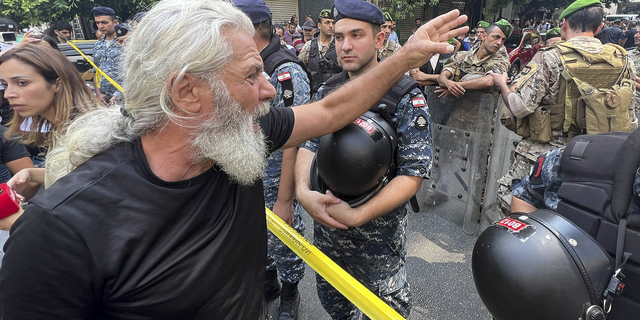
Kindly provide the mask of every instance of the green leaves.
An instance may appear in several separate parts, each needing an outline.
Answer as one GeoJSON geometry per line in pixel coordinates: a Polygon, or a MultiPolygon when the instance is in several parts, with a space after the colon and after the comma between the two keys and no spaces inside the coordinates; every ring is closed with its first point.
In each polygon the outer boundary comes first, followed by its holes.
{"type": "Polygon", "coordinates": [[[72,21],[76,16],[87,17],[92,17],[92,8],[96,6],[107,6],[113,8],[122,19],[126,19],[130,16],[140,11],[148,10],[157,0],[102,0],[98,1],[90,0],[0,0],[0,12],[3,16],[12,18],[22,27],[48,22],[54,22],[59,20],[72,21]]]}

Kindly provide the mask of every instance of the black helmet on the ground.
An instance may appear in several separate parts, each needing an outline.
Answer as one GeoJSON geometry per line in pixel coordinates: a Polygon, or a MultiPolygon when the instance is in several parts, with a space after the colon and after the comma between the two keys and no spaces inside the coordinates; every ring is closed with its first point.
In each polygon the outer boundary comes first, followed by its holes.
{"type": "Polygon", "coordinates": [[[496,320],[527,320],[552,319],[556,320],[603,319],[605,315],[602,308],[604,292],[613,274],[613,262],[607,253],[592,237],[563,217],[549,210],[538,210],[528,215],[522,214],[513,214],[493,224],[480,235],[474,247],[472,255],[472,270],[477,291],[485,306],[496,320]]]}
{"type": "Polygon", "coordinates": [[[311,167],[311,181],[313,189],[323,193],[330,189],[334,195],[345,201],[353,208],[367,201],[385,185],[391,177],[388,175],[393,172],[395,152],[397,143],[395,130],[383,119],[377,113],[367,112],[341,130],[322,137],[311,167]]]}

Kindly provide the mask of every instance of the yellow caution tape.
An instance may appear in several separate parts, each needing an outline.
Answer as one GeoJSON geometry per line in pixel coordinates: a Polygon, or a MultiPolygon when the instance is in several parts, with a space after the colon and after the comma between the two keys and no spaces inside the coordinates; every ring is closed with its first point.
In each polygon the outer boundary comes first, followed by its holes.
{"type": "Polygon", "coordinates": [[[319,274],[341,293],[358,308],[373,320],[404,320],[404,318],[378,297],[360,283],[314,246],[270,210],[266,207],[267,227],[275,235],[319,274]]]}
{"type": "Polygon", "coordinates": [[[72,41],[68,40],[67,43],[69,44],[77,51],[98,71],[95,73],[99,76],[102,75],[121,92],[124,92],[123,88],[110,77],[95,65],[93,61],[89,58],[79,49],[77,47],[72,41]]]}
{"type": "MultiPolygon", "coordinates": [[[[314,246],[270,210],[265,207],[266,213],[268,229],[293,251],[298,255],[313,269],[334,287],[358,308],[364,312],[367,316],[373,320],[406,320],[378,297],[360,283],[314,246]]],[[[92,60],[82,53],[71,41],[66,41],[84,57],[97,71],[98,75],[102,75],[120,91],[124,91],[121,86],[95,65],[92,60]]]]}

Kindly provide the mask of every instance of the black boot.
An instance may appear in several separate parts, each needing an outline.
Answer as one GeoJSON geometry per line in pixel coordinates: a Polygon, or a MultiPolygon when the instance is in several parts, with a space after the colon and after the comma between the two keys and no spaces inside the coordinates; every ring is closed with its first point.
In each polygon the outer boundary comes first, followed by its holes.
{"type": "Polygon", "coordinates": [[[298,283],[289,283],[283,281],[282,284],[281,299],[280,308],[280,312],[278,320],[297,320],[300,303],[300,296],[298,290],[298,283]]]}
{"type": "Polygon", "coordinates": [[[274,270],[267,270],[265,278],[265,297],[267,301],[273,300],[279,297],[281,289],[280,285],[278,281],[277,270],[273,269],[274,270]]]}

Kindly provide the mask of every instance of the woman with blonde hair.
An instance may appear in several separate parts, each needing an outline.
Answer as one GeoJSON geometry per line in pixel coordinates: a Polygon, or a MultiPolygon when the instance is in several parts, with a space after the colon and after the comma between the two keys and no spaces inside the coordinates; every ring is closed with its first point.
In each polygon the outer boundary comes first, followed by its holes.
{"type": "MultiPolygon", "coordinates": [[[[0,57],[0,82],[5,88],[4,96],[9,102],[14,111],[14,116],[5,135],[7,138],[14,137],[16,133],[20,133],[19,138],[24,144],[42,147],[52,147],[55,143],[56,136],[78,114],[94,109],[99,106],[99,102],[74,67],[62,53],[52,48],[35,44],[28,45],[11,49],[0,57]]],[[[32,183],[44,184],[47,189],[53,182],[47,176],[44,168],[30,168],[19,171],[8,183],[18,194],[31,195],[34,190],[24,190],[32,183]]]]}

